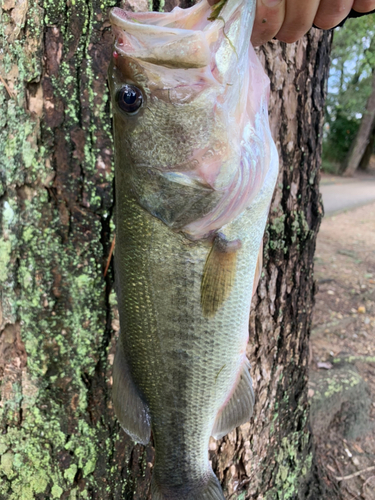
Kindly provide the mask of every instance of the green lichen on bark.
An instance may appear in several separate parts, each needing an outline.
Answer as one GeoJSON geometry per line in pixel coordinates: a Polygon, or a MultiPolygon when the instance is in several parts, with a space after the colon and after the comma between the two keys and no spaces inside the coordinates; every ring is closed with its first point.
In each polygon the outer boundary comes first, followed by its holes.
{"type": "Polygon", "coordinates": [[[286,254],[291,245],[296,244],[296,249],[300,251],[300,245],[306,242],[307,239],[313,237],[314,232],[310,229],[304,212],[295,210],[290,212],[289,214],[284,213],[272,219],[272,223],[268,224],[266,231],[268,236],[267,241],[267,246],[265,249],[266,252],[273,251],[280,251],[286,254]]]}
{"type": "Polygon", "coordinates": [[[305,455],[299,450],[307,450],[310,438],[307,430],[305,434],[299,432],[289,433],[287,437],[282,438],[275,455],[275,460],[277,464],[278,468],[275,478],[275,486],[267,494],[267,499],[271,500],[285,500],[297,498],[300,485],[304,480],[311,469],[312,461],[312,452],[305,455]]]}
{"type": "Polygon", "coordinates": [[[274,452],[273,465],[274,463],[274,470],[272,476],[272,486],[267,492],[265,496],[266,500],[287,500],[299,498],[299,491],[306,478],[310,474],[313,458],[311,444],[311,438],[308,425],[309,411],[308,404],[295,408],[290,404],[288,391],[284,390],[281,377],[279,389],[282,396],[281,401],[275,401],[273,420],[271,425],[270,438],[274,452]],[[285,422],[290,422],[290,428],[286,433],[285,422]]]}
{"type": "Polygon", "coordinates": [[[108,226],[112,203],[111,192],[112,172],[103,166],[103,142],[111,143],[105,77],[100,83],[103,93],[97,92],[99,78],[91,50],[100,37],[100,27],[111,2],[57,1],[46,0],[43,5],[4,1],[0,13],[1,46],[0,73],[7,86],[0,84],[0,212],[1,219],[0,266],[1,305],[0,331],[5,331],[8,325],[19,324],[25,355],[20,357],[21,368],[11,367],[8,360],[0,360],[15,381],[7,393],[6,376],[1,388],[0,424],[3,430],[0,437],[0,497],[12,500],[40,498],[59,498],[63,493],[70,492],[70,498],[90,498],[95,490],[102,499],[107,488],[94,474],[99,456],[107,458],[105,475],[108,479],[119,472],[111,469],[109,462],[114,446],[112,436],[100,443],[107,431],[105,421],[93,421],[89,416],[90,381],[98,368],[106,371],[108,334],[107,319],[108,284],[103,278],[104,243],[103,228],[108,226]],[[41,87],[48,71],[43,65],[43,37],[48,29],[59,30],[61,66],[51,78],[53,95],[49,105],[54,107],[59,99],[65,104],[59,128],[66,141],[68,161],[77,151],[73,132],[78,130],[83,138],[82,154],[77,161],[78,170],[61,177],[76,194],[73,200],[62,200],[55,183],[61,169],[56,159],[53,127],[44,123],[41,109],[44,99],[41,87]]]}

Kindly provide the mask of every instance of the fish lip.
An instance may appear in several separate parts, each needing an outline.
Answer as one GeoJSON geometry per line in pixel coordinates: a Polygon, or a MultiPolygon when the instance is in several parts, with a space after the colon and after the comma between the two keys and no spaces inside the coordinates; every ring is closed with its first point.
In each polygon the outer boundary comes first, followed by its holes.
{"type": "MultiPolygon", "coordinates": [[[[195,29],[188,29],[170,26],[173,22],[166,26],[153,23],[147,23],[147,14],[151,15],[157,13],[148,13],[144,12],[134,13],[130,13],[118,7],[114,7],[109,14],[109,20],[114,28],[120,30],[124,33],[137,38],[141,38],[143,36],[157,38],[157,36],[164,37],[166,41],[176,41],[181,40],[187,37],[197,36],[204,37],[203,30],[195,29]]],[[[196,5],[188,9],[179,9],[185,12],[190,11],[199,4],[196,5]]],[[[172,15],[174,11],[162,14],[166,17],[172,15]]],[[[121,52],[121,47],[119,49],[121,52]]]]}
{"type": "MultiPolygon", "coordinates": [[[[129,56],[142,61],[173,68],[204,68],[210,64],[211,55],[206,37],[202,30],[187,29],[137,22],[136,15],[130,17],[125,11],[116,7],[110,12],[110,19],[116,36],[115,49],[121,55],[129,56]]],[[[138,13],[141,15],[146,13],[138,13]]]]}
{"type": "Polygon", "coordinates": [[[114,7],[110,12],[109,17],[111,24],[123,29],[131,34],[149,34],[178,35],[185,35],[190,34],[194,30],[189,30],[181,28],[174,28],[156,25],[157,24],[147,24],[137,20],[137,14],[145,14],[143,13],[132,13],[132,19],[124,19],[124,15],[126,18],[130,17],[129,13],[118,7],[114,7]]]}
{"type": "MultiPolygon", "coordinates": [[[[140,60],[157,64],[161,66],[186,68],[211,66],[215,64],[215,42],[219,39],[225,37],[232,47],[237,56],[236,40],[233,44],[225,31],[225,26],[239,15],[242,17],[242,7],[244,7],[244,0],[227,0],[216,20],[210,20],[212,12],[212,7],[207,0],[202,1],[187,9],[175,8],[172,12],[162,13],[141,12],[137,13],[130,13],[116,7],[110,11],[109,19],[117,35],[115,46],[117,51],[123,55],[130,55],[140,60]],[[122,36],[126,40],[125,44],[118,43],[122,36]],[[169,51],[169,57],[164,53],[169,51]]],[[[245,27],[239,28],[248,30],[248,21],[245,27]]]]}
{"type": "MultiPolygon", "coordinates": [[[[118,7],[114,7],[110,12],[109,17],[110,22],[118,27],[129,28],[134,31],[138,28],[142,31],[151,31],[153,26],[156,31],[175,34],[184,31],[196,31],[191,29],[175,28],[171,27],[171,24],[178,24],[182,18],[200,15],[200,11],[209,13],[208,12],[211,8],[207,0],[202,0],[189,8],[183,9],[176,7],[170,12],[132,12],[126,11],[118,7]]],[[[209,21],[207,24],[212,24],[209,21]]]]}

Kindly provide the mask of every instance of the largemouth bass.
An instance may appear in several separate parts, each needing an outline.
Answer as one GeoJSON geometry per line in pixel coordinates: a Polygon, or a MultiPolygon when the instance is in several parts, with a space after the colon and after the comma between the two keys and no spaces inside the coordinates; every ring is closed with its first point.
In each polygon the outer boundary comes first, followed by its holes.
{"type": "Polygon", "coordinates": [[[114,123],[116,194],[116,274],[121,330],[114,363],[113,397],[116,414],[123,428],[135,441],[146,444],[152,432],[155,448],[155,461],[151,488],[153,500],[224,500],[222,489],[209,464],[208,447],[210,436],[220,438],[237,426],[249,420],[253,409],[254,397],[246,351],[250,305],[257,267],[259,276],[262,239],[278,169],[277,152],[270,134],[267,109],[269,82],[251,47],[250,39],[255,10],[255,0],[228,0],[215,20],[208,20],[212,14],[210,5],[204,0],[190,9],[175,8],[171,13],[130,13],[115,7],[110,16],[116,39],[109,75],[114,123]]]}

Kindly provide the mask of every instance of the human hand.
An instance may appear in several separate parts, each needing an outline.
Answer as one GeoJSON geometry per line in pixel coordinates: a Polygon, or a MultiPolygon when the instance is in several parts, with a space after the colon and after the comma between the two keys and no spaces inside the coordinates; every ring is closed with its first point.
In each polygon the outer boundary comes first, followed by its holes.
{"type": "Polygon", "coordinates": [[[375,9],[375,0],[280,0],[257,0],[257,7],[255,21],[252,36],[252,42],[254,46],[260,45],[270,40],[275,37],[279,40],[289,43],[295,42],[305,34],[313,25],[323,29],[329,29],[336,26],[347,17],[351,9],[360,13],[366,13],[375,9]]]}
{"type": "MultiPolygon", "coordinates": [[[[322,29],[330,29],[336,26],[347,17],[351,9],[359,13],[368,13],[375,9],[375,0],[257,0],[257,5],[254,26],[251,41],[254,46],[260,45],[270,40],[275,37],[279,40],[284,42],[291,43],[296,41],[300,38],[314,25],[322,29]]],[[[220,0],[208,0],[211,5],[216,3],[220,0]]]]}

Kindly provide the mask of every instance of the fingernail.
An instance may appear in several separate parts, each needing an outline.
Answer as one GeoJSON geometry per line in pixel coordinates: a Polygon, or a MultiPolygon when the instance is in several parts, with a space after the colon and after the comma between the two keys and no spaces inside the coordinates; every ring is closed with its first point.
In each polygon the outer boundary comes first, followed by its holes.
{"type": "Polygon", "coordinates": [[[263,3],[265,7],[271,8],[275,7],[280,4],[283,0],[262,0],[262,4],[263,3]]]}

